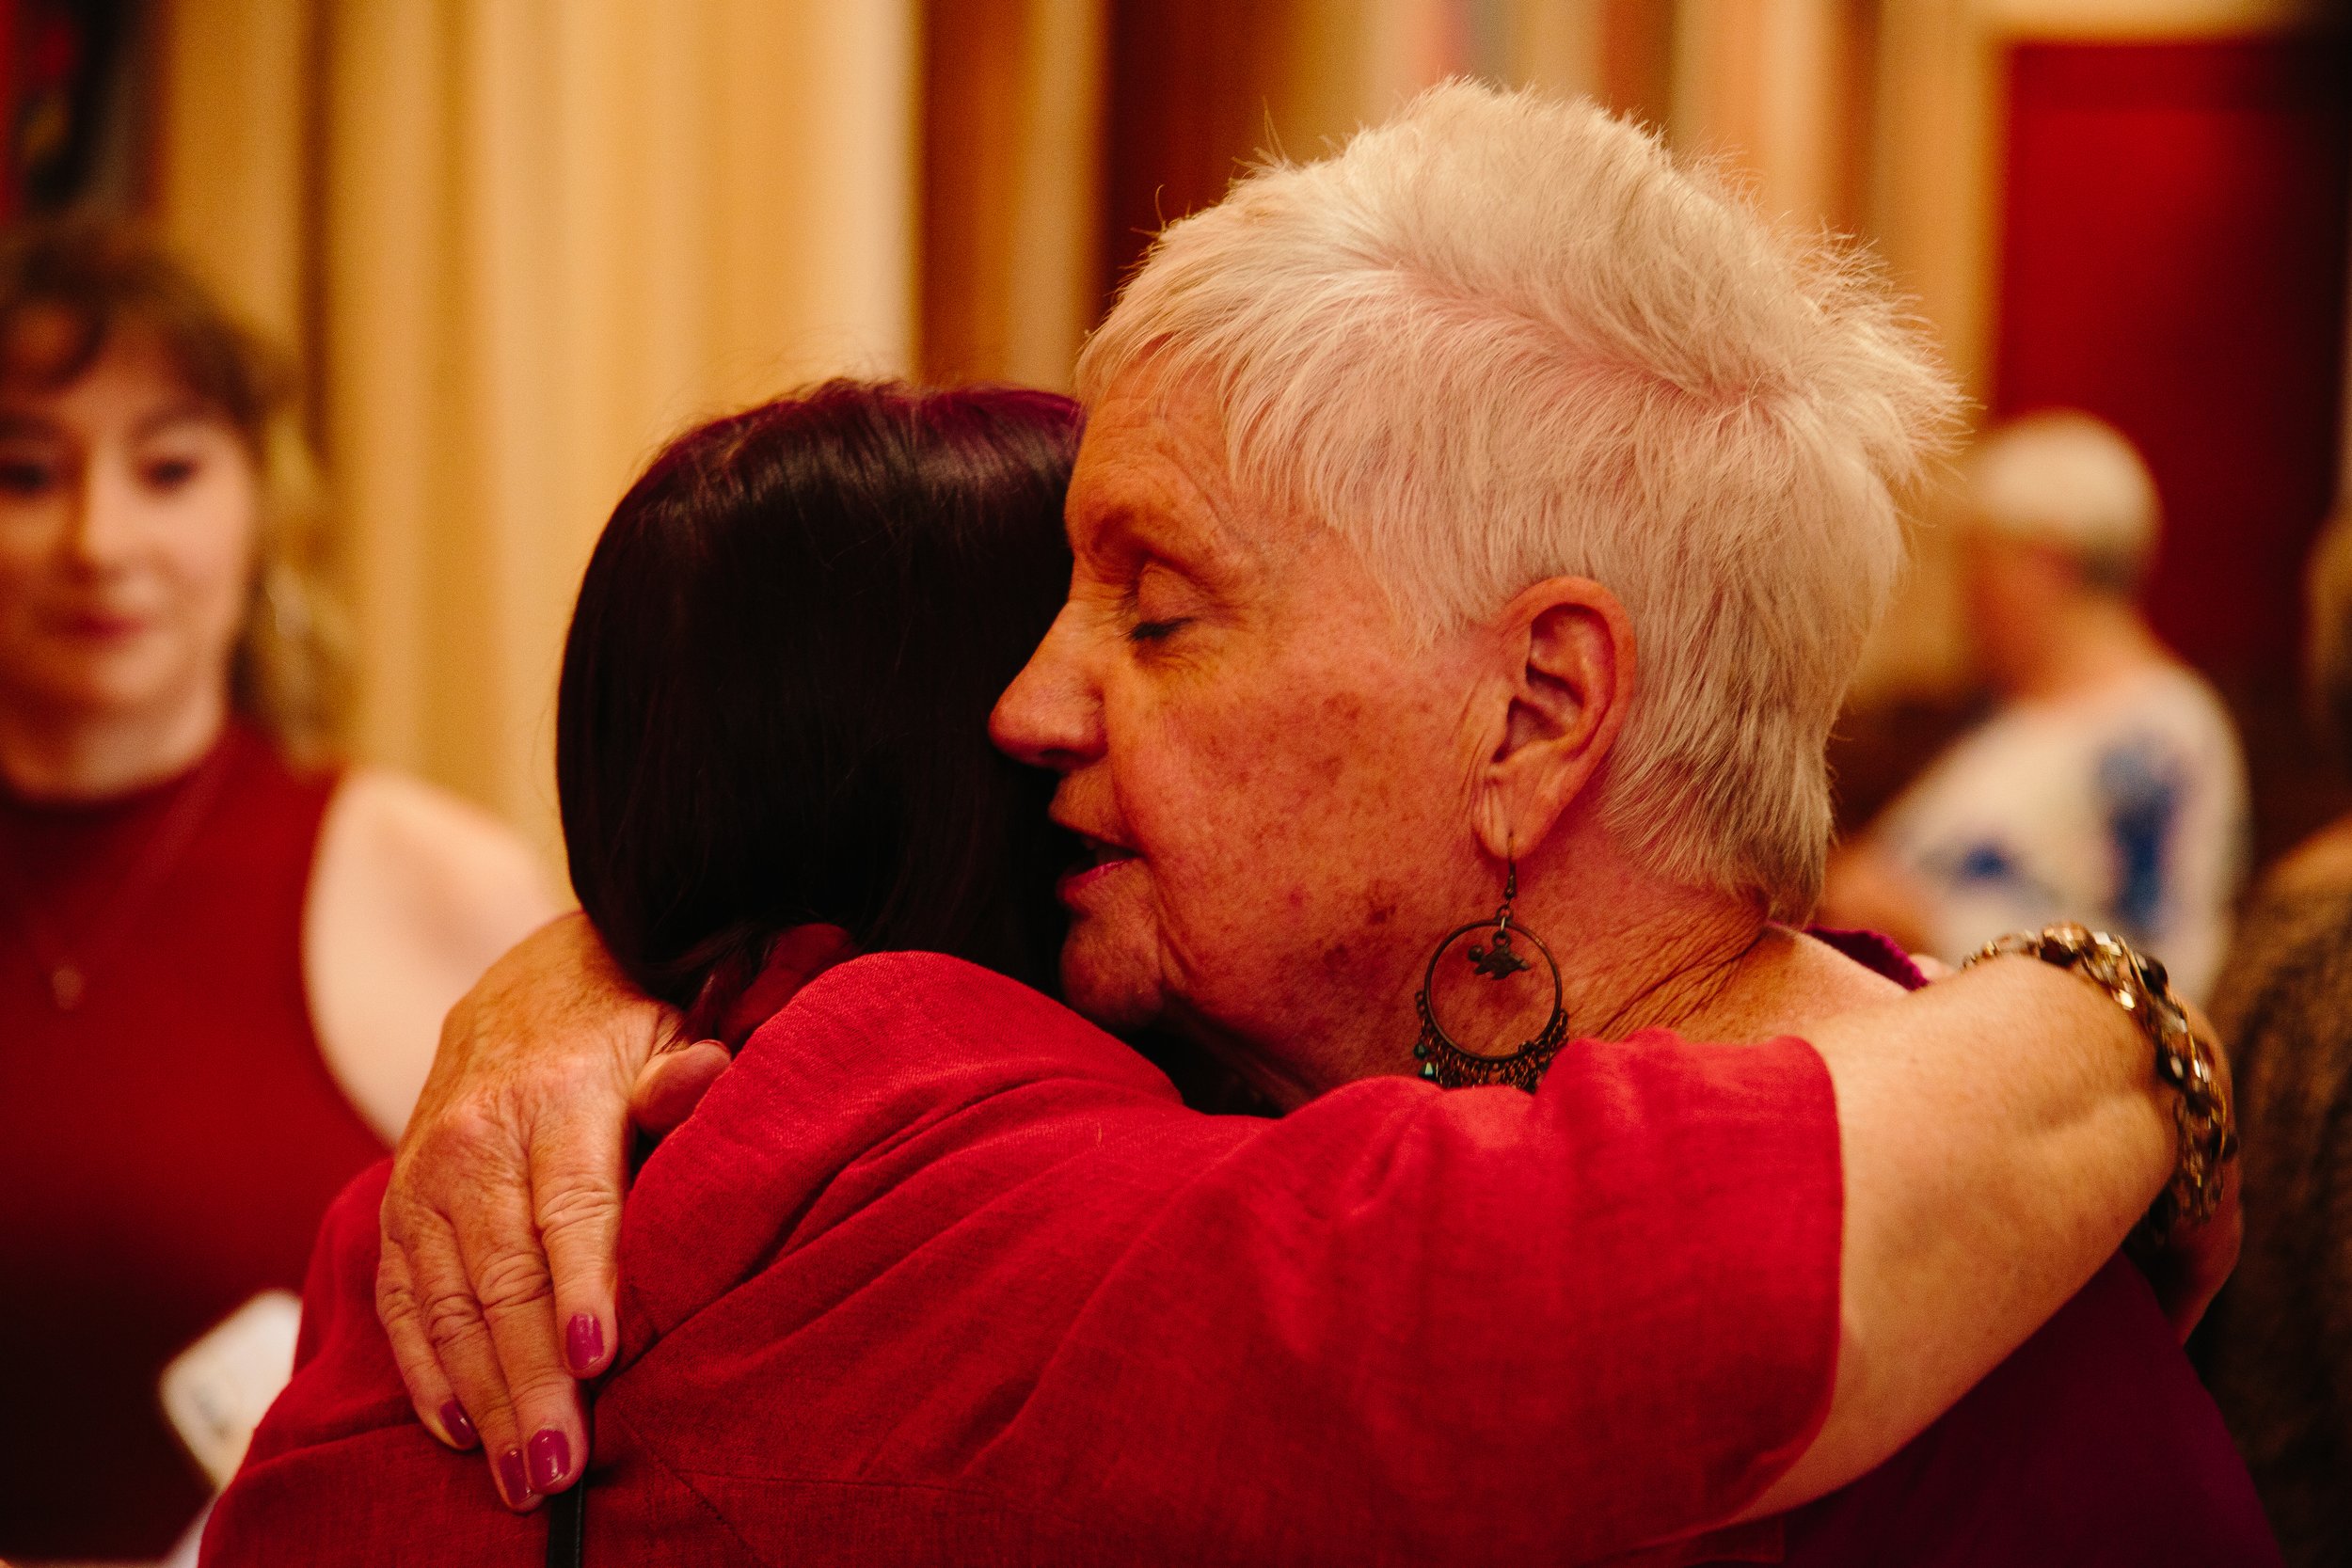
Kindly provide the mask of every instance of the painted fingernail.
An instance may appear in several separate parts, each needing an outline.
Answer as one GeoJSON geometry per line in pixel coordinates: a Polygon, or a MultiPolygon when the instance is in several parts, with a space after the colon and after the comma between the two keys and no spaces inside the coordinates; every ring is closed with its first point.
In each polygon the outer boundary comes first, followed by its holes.
{"type": "Polygon", "coordinates": [[[526,1474],[524,1456],[520,1449],[510,1448],[499,1458],[498,1468],[501,1486],[511,1505],[520,1508],[530,1500],[532,1492],[526,1474]]]}
{"type": "Polygon", "coordinates": [[[530,1479],[532,1489],[542,1493],[551,1493],[562,1483],[570,1466],[568,1440],[561,1431],[546,1428],[533,1435],[528,1444],[530,1479]]]}
{"type": "Polygon", "coordinates": [[[476,1431],[463,1408],[455,1400],[452,1399],[441,1407],[439,1414],[444,1430],[452,1440],[463,1447],[472,1447],[478,1439],[476,1431]]]}
{"type": "Polygon", "coordinates": [[[592,1313],[578,1313],[570,1320],[567,1330],[567,1352],[572,1370],[579,1375],[587,1375],[603,1354],[604,1338],[600,1321],[592,1313]]]}

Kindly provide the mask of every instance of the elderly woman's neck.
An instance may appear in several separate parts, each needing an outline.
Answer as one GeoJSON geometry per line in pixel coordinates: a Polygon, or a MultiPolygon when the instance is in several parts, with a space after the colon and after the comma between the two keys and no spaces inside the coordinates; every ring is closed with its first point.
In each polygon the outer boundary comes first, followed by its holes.
{"type": "Polygon", "coordinates": [[[1658,879],[1595,832],[1548,861],[1519,869],[1519,921],[1551,944],[1560,964],[1571,1031],[1601,1039],[1619,1039],[1639,1030],[1677,1030],[1707,1039],[1743,1039],[1782,1014],[1772,979],[1787,969],[1795,934],[1772,924],[1758,900],[1658,879]]]}
{"type": "Polygon", "coordinates": [[[1620,867],[1616,876],[1580,879],[1573,905],[1561,899],[1557,914],[1523,899],[1522,920],[1542,933],[1547,917],[1565,937],[1552,944],[1563,964],[1563,981],[1572,1031],[1581,1036],[1617,1039],[1645,1028],[1668,1028],[1707,1037],[1740,1037],[1733,1027],[1756,1012],[1756,981],[1778,951],[1780,932],[1756,903],[1718,893],[1667,884],[1620,867]]]}

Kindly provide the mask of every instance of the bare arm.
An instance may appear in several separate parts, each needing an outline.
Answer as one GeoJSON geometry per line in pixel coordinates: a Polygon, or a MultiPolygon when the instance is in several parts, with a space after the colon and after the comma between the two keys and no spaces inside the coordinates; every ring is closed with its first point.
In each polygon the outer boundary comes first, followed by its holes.
{"type": "MultiPolygon", "coordinates": [[[[2148,1044],[2121,1012],[2076,978],[2023,959],[1989,965],[1900,1001],[1823,1022],[1810,1032],[1837,1089],[1846,1197],[1840,1295],[1843,1335],[1833,1410],[1812,1448],[1749,1513],[1776,1513],[1842,1485],[1900,1448],[2029,1335],[2110,1256],[2171,1170],[2169,1109],[2153,1079],[2148,1044]]],[[[625,986],[577,915],[554,922],[494,968],[451,1016],[434,1073],[404,1142],[384,1212],[386,1246],[378,1301],[412,1397],[429,1427],[464,1441],[442,1411],[453,1398],[475,1418],[493,1459],[544,1429],[563,1433],[573,1464],[538,1492],[566,1486],[585,1455],[584,1429],[566,1377],[564,1323],[594,1322],[597,1354],[569,1358],[576,1373],[599,1370],[615,1339],[613,1261],[630,1104],[668,1099],[668,1120],[710,1073],[691,1053],[663,1056],[684,1092],[650,1093],[675,1021],[625,986]]],[[[2200,1307],[2228,1269],[2208,1242],[2189,1239],[2182,1290],[2200,1307]]]]}
{"type": "MultiPolygon", "coordinates": [[[[1844,1485],[1882,1462],[1932,1421],[2036,1330],[2113,1254],[2169,1176],[2175,1157],[2169,1094],[2154,1082],[2150,1043],[2122,1011],[2078,978],[2028,959],[2003,959],[1963,974],[1894,1004],[1838,1016],[1809,1032],[1836,1085],[1845,1180],[1839,1364],[1832,1410],[1813,1446],[1749,1511],[1748,1518],[1777,1513],[1844,1485]]],[[[2201,1233],[2184,1236],[2166,1272],[2176,1321],[2194,1322],[2235,1258],[2233,1207],[2201,1233]]]]}
{"type": "Polygon", "coordinates": [[[340,1085],[388,1142],[399,1138],[427,1075],[443,1016],[494,960],[558,911],[533,856],[509,829],[485,814],[419,781],[380,769],[358,768],[339,785],[325,818],[303,914],[303,961],[307,993],[323,1053],[340,1085]]]}

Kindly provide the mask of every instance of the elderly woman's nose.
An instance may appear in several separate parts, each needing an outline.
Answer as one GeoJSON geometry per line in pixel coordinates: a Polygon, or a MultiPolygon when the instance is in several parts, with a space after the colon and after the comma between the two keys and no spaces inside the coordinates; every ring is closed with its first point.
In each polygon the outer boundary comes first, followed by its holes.
{"type": "Polygon", "coordinates": [[[1029,765],[1068,772],[1094,759],[1102,751],[1099,694],[1076,654],[1076,640],[1070,630],[1070,615],[1066,610],[994,705],[989,730],[993,743],[1009,756],[1029,765]]]}

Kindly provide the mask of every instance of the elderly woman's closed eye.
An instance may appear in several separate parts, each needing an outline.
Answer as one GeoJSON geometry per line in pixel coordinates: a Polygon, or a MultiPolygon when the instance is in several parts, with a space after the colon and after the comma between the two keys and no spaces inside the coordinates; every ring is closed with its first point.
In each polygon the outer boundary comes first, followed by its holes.
{"type": "MultiPolygon", "coordinates": [[[[742,1541],[821,1541],[843,1560],[1100,1552],[1185,1560],[1586,1559],[1813,1498],[1894,1455],[2095,1274],[2169,1166],[2169,1102],[2150,1086],[2145,1044],[2089,987],[2013,963],[1903,1002],[1899,954],[1804,934],[1829,832],[1823,740],[1901,553],[1892,492],[1937,439],[1953,394],[1867,274],[1789,244],[1647,137],[1594,111],[1453,86],[1322,165],[1272,166],[1162,238],[1078,367],[1088,422],[1069,487],[1069,596],[990,721],[1005,751],[1060,775],[1051,817],[1085,846],[1063,879],[1065,999],[1097,1024],[1185,1036],[1292,1116],[1266,1123],[1192,1115],[1132,1053],[1013,988],[930,960],[872,956],[828,974],[780,1012],[640,1180],[620,1259],[637,1316],[612,1323],[610,1228],[563,1224],[566,1198],[609,1191],[617,1131],[552,1116],[507,1157],[539,1169],[555,1288],[419,1352],[434,1252],[485,1245],[428,1197],[463,1164],[428,1113],[386,1206],[388,1316],[419,1409],[488,1404],[505,1442],[541,1432],[581,1452],[581,1418],[545,1375],[556,1322],[589,1323],[572,1370],[604,1371],[616,1481],[641,1461],[713,1495],[742,1541]],[[692,1409],[792,1409],[720,1455],[692,1409]]],[[[2262,1553],[2232,1461],[2145,1286],[2114,1268],[1919,1448],[1788,1528],[1813,1560],[1911,1560],[1883,1499],[1943,1485],[1973,1539],[2039,1544],[2067,1517],[2104,1529],[2103,1551],[2262,1553]],[[2044,1394],[2112,1467],[2092,1500],[2003,1492],[1988,1466],[2044,1394]],[[2214,1480],[2198,1503],[2164,1490],[2182,1467],[2214,1480]],[[2118,1359],[2068,1370],[2086,1337],[2118,1359]]],[[[615,990],[573,946],[516,966],[468,1028],[547,1033],[513,997],[615,990]]],[[[644,1006],[615,997],[600,1016],[653,1028],[644,1006]]],[[[445,1078],[447,1116],[469,1101],[462,1060],[445,1078]]]]}

